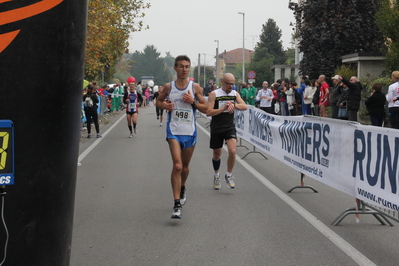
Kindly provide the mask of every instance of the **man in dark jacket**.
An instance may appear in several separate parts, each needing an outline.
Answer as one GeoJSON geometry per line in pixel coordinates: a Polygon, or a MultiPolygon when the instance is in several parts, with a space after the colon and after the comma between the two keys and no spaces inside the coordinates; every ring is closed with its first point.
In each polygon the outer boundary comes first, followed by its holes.
{"type": "Polygon", "coordinates": [[[340,76],[339,78],[349,89],[347,99],[348,120],[351,121],[357,121],[357,113],[360,107],[361,95],[362,86],[361,84],[355,76],[352,76],[349,81],[345,79],[340,76]]]}
{"type": "Polygon", "coordinates": [[[332,79],[334,86],[330,88],[329,103],[332,108],[332,118],[338,119],[338,116],[339,108],[337,105],[339,98],[341,93],[342,87],[340,86],[341,82],[339,79],[339,75],[335,75],[332,79]]]}

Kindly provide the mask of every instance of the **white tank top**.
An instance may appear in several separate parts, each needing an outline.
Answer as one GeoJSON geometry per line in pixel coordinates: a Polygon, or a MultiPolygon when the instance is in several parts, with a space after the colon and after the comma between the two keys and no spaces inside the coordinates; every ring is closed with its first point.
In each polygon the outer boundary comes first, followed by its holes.
{"type": "Polygon", "coordinates": [[[170,92],[168,98],[174,105],[174,109],[172,112],[168,112],[168,116],[167,129],[172,135],[183,135],[196,136],[197,134],[195,125],[196,121],[196,108],[192,106],[188,103],[182,100],[184,93],[188,93],[188,90],[194,97],[194,82],[190,80],[186,88],[182,89],[177,88],[175,80],[170,83],[170,92]]]}

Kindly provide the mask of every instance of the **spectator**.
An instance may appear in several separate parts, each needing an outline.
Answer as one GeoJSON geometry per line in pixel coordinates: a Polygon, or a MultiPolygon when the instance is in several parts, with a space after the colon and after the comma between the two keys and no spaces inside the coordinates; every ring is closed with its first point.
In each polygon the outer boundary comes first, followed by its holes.
{"type": "Polygon", "coordinates": [[[304,97],[303,95],[304,101],[303,115],[310,115],[312,114],[311,109],[312,101],[315,93],[317,89],[316,86],[311,86],[311,81],[308,79],[307,78],[304,82],[305,86],[306,86],[304,92],[304,97]]]}
{"type": "Polygon", "coordinates": [[[382,92],[382,85],[379,83],[377,83],[373,85],[372,89],[373,91],[371,95],[365,102],[368,111],[370,116],[370,120],[372,125],[382,127],[384,121],[385,115],[385,106],[386,100],[385,96],[382,92]]]}
{"type": "MultiPolygon", "coordinates": [[[[300,106],[301,106],[301,110],[302,114],[306,114],[306,110],[305,109],[306,107],[304,101],[304,94],[306,87],[305,81],[307,80],[306,76],[303,76],[301,79],[301,83],[299,88],[296,89],[296,92],[297,108],[300,106]],[[300,100],[299,98],[300,96],[300,100]]],[[[299,114],[299,111],[297,111],[297,114],[299,114]]],[[[310,85],[310,80],[309,83],[310,85]]]]}
{"type": "Polygon", "coordinates": [[[329,101],[328,102],[329,96],[329,85],[326,83],[325,78],[326,78],[325,75],[320,75],[319,78],[320,90],[319,99],[319,103],[318,103],[320,110],[320,117],[327,117],[326,109],[328,105],[329,101]]]}
{"type": "MultiPolygon", "coordinates": [[[[279,113],[280,112],[276,112],[276,102],[278,106],[279,103],[277,101],[278,93],[277,91],[279,87],[279,84],[275,83],[273,83],[271,87],[271,89],[273,93],[272,106],[273,110],[273,114],[278,115],[279,113]]],[[[279,110],[279,107],[278,108],[279,110]]]]}
{"type": "Polygon", "coordinates": [[[283,116],[289,115],[289,112],[287,102],[287,96],[285,92],[288,90],[288,79],[286,79],[282,81],[278,91],[278,101],[280,104],[280,114],[283,116]]]}
{"type": "Polygon", "coordinates": [[[318,80],[314,79],[309,83],[315,88],[315,91],[313,95],[312,106],[313,106],[312,111],[313,109],[313,115],[315,116],[319,116],[320,114],[319,106],[320,90],[320,85],[318,80]]]}
{"type": "Polygon", "coordinates": [[[87,92],[84,96],[83,94],[84,110],[87,121],[87,128],[88,134],[87,138],[91,138],[91,123],[94,122],[95,127],[97,134],[97,138],[101,138],[102,137],[99,132],[99,127],[97,109],[98,108],[97,104],[99,101],[95,91],[95,87],[94,89],[90,84],[87,88],[87,92]]]}
{"type": "Polygon", "coordinates": [[[285,91],[286,97],[286,102],[288,106],[288,111],[287,115],[293,116],[296,114],[295,111],[295,107],[296,103],[295,98],[295,91],[297,87],[297,83],[296,82],[292,82],[289,84],[289,88],[285,91]]]}
{"type": "Polygon", "coordinates": [[[247,105],[248,103],[248,92],[247,85],[244,81],[241,85],[240,93],[239,91],[241,97],[247,105]]]}
{"type": "Polygon", "coordinates": [[[348,121],[357,121],[357,113],[360,107],[361,95],[362,86],[358,80],[356,76],[352,76],[349,81],[345,79],[340,76],[340,80],[349,88],[347,98],[347,99],[348,121]]]}
{"type": "Polygon", "coordinates": [[[392,128],[399,129],[399,100],[398,102],[399,96],[399,71],[393,71],[391,76],[392,80],[394,83],[389,86],[388,92],[386,96],[386,100],[388,101],[389,115],[391,126],[392,128]]]}
{"type": "Polygon", "coordinates": [[[213,87],[212,91],[214,91],[218,89],[218,85],[215,83],[211,86],[213,87]]]}
{"type": "Polygon", "coordinates": [[[266,81],[265,80],[262,84],[262,89],[257,93],[256,100],[259,101],[260,101],[260,109],[268,113],[273,114],[274,114],[272,105],[272,101],[274,97],[272,90],[269,88],[268,87],[268,82],[266,81]]]}
{"type": "Polygon", "coordinates": [[[332,118],[333,118],[337,119],[338,117],[339,106],[337,105],[338,101],[342,88],[342,86],[340,86],[341,82],[339,79],[339,75],[336,75],[332,78],[334,85],[335,86],[331,87],[330,95],[329,99],[330,105],[332,108],[332,118]]]}
{"type": "Polygon", "coordinates": [[[249,82],[248,85],[248,95],[247,93],[248,102],[250,105],[255,106],[255,102],[257,93],[257,90],[255,86],[254,87],[252,82],[249,82]]]}
{"type": "Polygon", "coordinates": [[[348,120],[347,101],[349,90],[347,86],[341,82],[340,85],[342,88],[341,93],[339,97],[337,102],[338,110],[338,118],[342,120],[348,120]]]}
{"type": "Polygon", "coordinates": [[[137,84],[136,89],[137,93],[142,94],[143,91],[142,90],[141,82],[140,80],[137,84]]]}

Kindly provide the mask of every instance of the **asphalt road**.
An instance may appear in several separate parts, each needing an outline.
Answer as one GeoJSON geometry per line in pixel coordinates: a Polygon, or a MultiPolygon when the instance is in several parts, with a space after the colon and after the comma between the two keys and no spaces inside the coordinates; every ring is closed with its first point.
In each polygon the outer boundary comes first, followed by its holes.
{"type": "MultiPolygon", "coordinates": [[[[310,178],[305,179],[305,184],[315,186],[319,194],[307,189],[295,190],[291,193],[285,192],[300,183],[300,174],[267,154],[268,161],[259,154],[249,154],[244,160],[240,159],[248,152],[244,147],[237,147],[237,162],[234,170],[236,189],[230,189],[223,183],[222,189],[217,191],[212,188],[213,174],[211,160],[212,152],[209,148],[209,136],[206,118],[198,117],[198,142],[190,166],[190,173],[187,185],[187,202],[183,209],[183,218],[179,220],[171,219],[173,200],[170,178],[172,164],[165,136],[165,126],[160,127],[153,106],[140,109],[138,121],[138,134],[128,139],[129,132],[123,113],[111,116],[108,123],[101,129],[102,139],[82,139],[80,146],[80,160],[82,164],[78,169],[71,260],[71,266],[98,265],[104,266],[145,265],[399,265],[399,225],[394,222],[395,227],[383,226],[370,215],[362,215],[358,224],[353,216],[347,216],[337,227],[330,224],[342,211],[355,205],[353,198],[310,178]]],[[[221,173],[225,174],[227,155],[223,151],[221,173]]]]}

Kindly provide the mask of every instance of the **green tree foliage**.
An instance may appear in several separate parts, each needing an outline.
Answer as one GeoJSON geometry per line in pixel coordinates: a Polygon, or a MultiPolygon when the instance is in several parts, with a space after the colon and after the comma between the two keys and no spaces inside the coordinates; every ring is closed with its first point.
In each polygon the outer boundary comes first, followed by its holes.
{"type": "Polygon", "coordinates": [[[150,7],[150,4],[137,0],[89,0],[88,5],[88,19],[86,45],[85,72],[85,78],[89,80],[93,80],[98,78],[104,71],[106,80],[110,78],[116,72],[115,67],[121,57],[127,50],[129,44],[128,39],[131,32],[138,31],[146,27],[143,24],[142,19],[145,15],[142,10],[150,7]]]}
{"type": "Polygon", "coordinates": [[[172,73],[162,57],[160,57],[160,54],[154,46],[155,45],[147,45],[142,52],[136,51],[131,55],[130,60],[131,69],[130,70],[131,75],[135,77],[138,81],[143,76],[154,76],[154,80],[155,84],[159,85],[163,85],[173,79],[172,73]]]}
{"type": "Polygon", "coordinates": [[[194,80],[200,84],[200,86],[204,88],[209,82],[211,79],[215,81],[214,71],[213,67],[207,66],[205,68],[205,74],[206,72],[205,81],[205,85],[204,82],[204,65],[200,66],[200,75],[198,78],[198,66],[196,66],[193,70],[193,76],[194,80]]]}
{"type": "Polygon", "coordinates": [[[294,65],[295,63],[295,49],[293,48],[289,48],[285,50],[286,59],[285,64],[288,65],[294,65]]]}
{"type": "Polygon", "coordinates": [[[382,0],[381,6],[376,15],[376,20],[378,25],[386,38],[386,42],[388,46],[388,51],[386,55],[386,60],[387,66],[390,72],[399,69],[399,33],[398,29],[399,25],[399,0],[382,0]]]}
{"type": "Polygon", "coordinates": [[[282,32],[276,24],[276,22],[272,19],[268,19],[267,23],[262,25],[262,32],[260,36],[260,40],[257,44],[257,47],[254,49],[256,54],[256,48],[260,49],[267,48],[269,54],[274,56],[273,64],[283,64],[285,61],[285,55],[282,44],[281,38],[282,32]]]}
{"type": "Polygon", "coordinates": [[[248,70],[252,70],[256,72],[256,81],[254,85],[259,88],[262,85],[263,81],[268,81],[271,86],[272,83],[274,78],[274,74],[271,71],[271,66],[272,66],[275,59],[275,57],[270,54],[268,49],[265,47],[260,47],[262,48],[257,47],[256,49],[255,47],[255,52],[251,61],[248,67],[248,70]]]}
{"type": "Polygon", "coordinates": [[[271,66],[275,64],[283,64],[286,59],[286,55],[283,49],[281,38],[281,30],[277,27],[276,23],[273,19],[269,19],[262,27],[262,32],[260,36],[260,40],[257,44],[255,51],[247,70],[255,71],[257,75],[256,78],[255,86],[260,87],[263,81],[267,81],[271,84],[274,78],[274,75],[271,71],[271,66]]]}
{"type": "Polygon", "coordinates": [[[299,47],[303,54],[303,59],[300,64],[300,70],[301,74],[309,75],[314,78],[321,74],[331,77],[334,73],[334,71],[341,63],[341,56],[354,53],[365,52],[384,52],[385,47],[383,36],[376,23],[375,14],[380,0],[304,0],[299,4],[291,3],[290,8],[294,10],[297,25],[297,36],[299,39],[299,47]]]}

